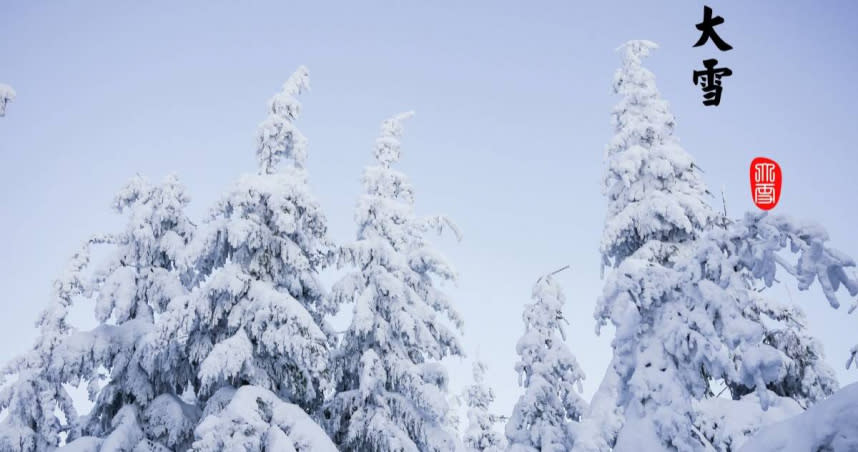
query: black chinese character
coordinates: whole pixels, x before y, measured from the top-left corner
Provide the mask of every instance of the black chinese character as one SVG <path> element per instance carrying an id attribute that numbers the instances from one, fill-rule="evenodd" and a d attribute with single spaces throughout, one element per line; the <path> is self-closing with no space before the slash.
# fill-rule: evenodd
<path id="1" fill-rule="evenodd" d="M 721 51 L 727 51 L 732 49 L 733 47 L 720 38 L 720 36 L 715 32 L 714 27 L 721 24 L 725 21 L 723 17 L 719 16 L 712 17 L 712 10 L 709 6 L 704 6 L 704 20 L 700 23 L 696 24 L 696 28 L 702 32 L 701 36 L 693 47 L 703 46 L 710 38 Z"/>
<path id="2" fill-rule="evenodd" d="M 693 71 L 693 83 L 698 86 L 698 81 L 702 81 L 702 89 L 704 92 L 704 98 L 703 105 L 710 106 L 718 106 L 720 102 L 722 90 L 721 81 L 721 76 L 732 76 L 732 70 L 728 68 L 714 68 L 718 62 L 715 58 L 702 61 L 706 70 L 698 71 Z"/>

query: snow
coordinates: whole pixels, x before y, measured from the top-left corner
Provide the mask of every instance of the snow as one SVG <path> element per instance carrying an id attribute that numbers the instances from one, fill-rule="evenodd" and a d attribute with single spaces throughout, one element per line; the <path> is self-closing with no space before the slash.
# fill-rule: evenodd
<path id="1" fill-rule="evenodd" d="M 90 237 L 55 282 L 49 304 L 38 318 L 39 335 L 32 348 L 0 369 L 0 450 L 81 452 L 197 450 L 361 451 L 678 451 L 858 450 L 858 383 L 840 390 L 818 340 L 808 333 L 803 309 L 772 297 L 768 289 L 776 282 L 794 282 L 800 291 L 819 285 L 829 306 L 839 308 L 843 294 L 854 299 L 849 312 L 858 308 L 856 261 L 832 246 L 822 225 L 770 213 L 749 213 L 733 220 L 711 208 L 702 173 L 674 134 L 676 121 L 642 60 L 658 47 L 650 41 L 631 41 L 620 47 L 622 62 L 613 82 L 620 99 L 611 114 L 614 133 L 606 145 L 603 186 L 608 208 L 600 245 L 605 287 L 595 306 L 596 330 L 610 322 L 615 328 L 611 361 L 589 405 L 580 395 L 584 375 L 566 339 L 565 294 L 551 274 L 538 279 L 522 314 L 523 330 L 516 348 L 521 395 L 508 419 L 491 412 L 495 393 L 485 382 L 486 365 L 475 361 L 472 384 L 466 388 L 467 427 L 461 436 L 444 359 L 464 356 L 461 341 L 463 322 L 442 284 L 458 279 L 456 269 L 428 240 L 429 233 L 463 235 L 445 215 L 417 216 L 415 193 L 407 175 L 394 167 L 402 159 L 404 124 L 414 112 L 401 113 L 382 122 L 354 214 L 356 233 L 354 241 L 335 245 L 328 236 L 326 216 L 309 185 L 307 140 L 296 125 L 303 107 L 297 97 L 309 88 L 309 71 L 302 65 L 271 99 L 256 134 L 257 171 L 242 175 L 225 191 L 199 226 L 185 214 L 190 198 L 176 176 L 156 183 L 136 175 L 117 192 L 112 207 L 126 222 L 120 230 Z M 80 331 L 70 324 L 69 311 L 81 301 L 91 302 L 97 326 Z M 78 414 L 68 388 L 86 386 L 93 409 Z M 327 321 L 345 306 L 352 306 L 349 328 L 336 333 Z M 320 272 L 336 264 L 342 276 L 330 287 L 323 283 Z M 16 92 L 0 83 L 0 117 Z M 93 248 L 104 250 L 104 259 L 91 263 Z M 857 344 L 846 366 L 858 359 Z"/>
<path id="2" fill-rule="evenodd" d="M 763 428 L 756 436 L 746 442 L 740 450 L 742 452 L 793 452 L 816 451 L 851 451 L 858 450 L 858 383 L 852 383 L 798 415 Z"/>
<path id="3" fill-rule="evenodd" d="M 468 426 L 463 439 L 464 444 L 469 451 L 484 452 L 499 452 L 503 450 L 506 444 L 504 437 L 494 428 L 503 418 L 490 412 L 489 409 L 495 398 L 493 390 L 485 385 L 484 378 L 487 366 L 482 362 L 476 360 L 473 364 L 473 384 L 467 388 L 465 395 L 468 408 Z"/>
<path id="4" fill-rule="evenodd" d="M 58 452 L 99 452 L 102 444 L 103 440 L 99 438 L 86 436 L 73 441 L 58 449 Z"/>
<path id="5" fill-rule="evenodd" d="M 202 451 L 225 450 L 243 450 L 247 451 L 266 450 L 309 452 L 337 452 L 336 448 L 318 424 L 297 405 L 285 402 L 275 394 L 258 386 L 246 385 L 232 392 L 229 402 L 221 408 L 210 411 L 195 430 L 196 440 L 193 446 L 194 450 Z M 276 447 L 267 450 L 263 447 Z"/>
<path id="6" fill-rule="evenodd" d="M 587 408 L 586 403 L 579 394 L 584 374 L 574 357 L 565 344 L 564 318 L 562 312 L 565 296 L 558 283 L 549 275 L 540 278 L 534 286 L 532 296 L 534 303 L 524 306 L 523 317 L 525 332 L 516 345 L 520 358 L 515 367 L 519 375 L 519 383 L 525 390 L 515 405 L 512 415 L 506 425 L 506 435 L 512 451 L 531 451 L 535 450 L 554 451 L 569 450 L 575 441 L 573 423 L 577 423 Z"/>
<path id="7" fill-rule="evenodd" d="M 764 411 L 757 393 L 751 393 L 738 400 L 734 400 L 724 397 L 715 397 L 699 401 L 695 407 L 698 412 L 699 425 L 695 427 L 709 440 L 711 445 L 717 450 L 738 450 L 747 439 L 755 434 L 760 428 L 794 416 L 803 412 L 803 408 L 793 399 L 786 397 L 780 397 L 775 394 L 769 394 L 770 404 Z"/>
<path id="8" fill-rule="evenodd" d="M 4 117 L 6 108 L 8 102 L 14 100 L 16 96 L 15 90 L 10 86 L 4 83 L 0 83 L 0 117 Z"/>
<path id="9" fill-rule="evenodd" d="M 773 284 L 779 270 L 793 276 L 800 291 L 818 282 L 831 306 L 837 307 L 837 288 L 855 297 L 858 279 L 844 268 L 854 266 L 853 260 L 829 246 L 823 227 L 777 215 L 751 214 L 734 221 L 717 214 L 706 202 L 708 192 L 698 169 L 673 135 L 675 120 L 656 89 L 653 74 L 640 64 L 656 45 L 647 41 L 632 41 L 621 47 L 624 62 L 615 77 L 615 92 L 622 97 L 613 112 L 615 134 L 607 146 L 604 177 L 608 209 L 602 244 L 603 262 L 610 266 L 595 314 L 600 326 L 610 321 L 616 328 L 612 364 L 594 399 L 598 406 L 582 418 L 579 431 L 583 436 L 578 450 L 597 450 L 609 447 L 635 449 L 642 444 L 653 450 L 708 450 L 738 443 L 761 426 L 763 416 L 737 417 L 732 422 L 748 422 L 743 426 L 713 421 L 699 407 L 714 396 L 713 387 L 723 387 L 732 398 L 749 405 L 745 412 L 761 412 L 790 403 L 806 408 L 838 388 L 833 372 L 825 362 L 821 346 L 807 332 L 802 310 L 767 298 L 765 290 Z"/>
<path id="10" fill-rule="evenodd" d="M 452 450 L 458 441 L 450 425 L 453 414 L 448 404 L 446 371 L 436 363 L 445 357 L 462 354 L 457 331 L 462 322 L 447 298 L 435 285 L 434 278 L 452 280 L 457 275 L 443 257 L 433 250 L 423 235 L 426 230 L 452 224 L 441 217 L 419 218 L 414 213 L 414 194 L 406 175 L 390 167 L 401 157 L 402 122 L 413 115 L 409 111 L 384 121 L 374 149 L 375 164 L 365 170 L 363 180 L 364 193 L 359 199 L 355 217 L 358 228 L 356 241 L 342 245 L 338 253 L 338 264 L 350 269 L 333 287 L 331 299 L 339 304 L 354 303 L 352 322 L 344 335 L 334 360 L 334 372 L 338 375 L 337 390 L 324 409 L 327 430 L 344 451 L 374 450 L 383 451 Z"/>

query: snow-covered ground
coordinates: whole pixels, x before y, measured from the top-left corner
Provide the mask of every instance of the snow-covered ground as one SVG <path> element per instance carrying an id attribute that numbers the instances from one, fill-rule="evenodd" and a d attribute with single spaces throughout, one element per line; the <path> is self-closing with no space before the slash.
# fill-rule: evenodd
<path id="1" fill-rule="evenodd" d="M 758 434 L 743 445 L 739 452 L 796 452 L 819 451 L 848 452 L 858 451 L 858 383 L 853 383 L 843 388 L 828 398 L 811 407 L 801 414 L 763 428 Z"/>

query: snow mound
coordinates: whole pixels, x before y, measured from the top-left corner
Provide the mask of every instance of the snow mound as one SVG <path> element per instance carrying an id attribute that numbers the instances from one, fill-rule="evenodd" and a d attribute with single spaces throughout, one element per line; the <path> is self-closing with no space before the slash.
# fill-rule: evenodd
<path id="1" fill-rule="evenodd" d="M 817 451 L 858 451 L 858 382 L 845 387 L 828 398 L 811 407 L 804 413 L 764 428 L 754 437 L 745 443 L 740 452 L 794 452 Z"/>

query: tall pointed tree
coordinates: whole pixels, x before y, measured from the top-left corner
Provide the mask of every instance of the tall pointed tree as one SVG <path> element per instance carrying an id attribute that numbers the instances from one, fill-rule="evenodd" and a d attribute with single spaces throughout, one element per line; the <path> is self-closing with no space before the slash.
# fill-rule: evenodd
<path id="1" fill-rule="evenodd" d="M 584 374 L 573 355 L 565 344 L 564 316 L 562 310 L 565 298 L 561 288 L 550 274 L 539 279 L 533 288 L 533 304 L 526 305 L 523 314 L 525 333 L 518 342 L 517 349 L 520 359 L 516 364 L 520 385 L 524 387 L 524 394 L 520 397 L 506 426 L 506 432 L 511 452 L 557 452 L 570 450 L 575 440 L 575 423 L 579 421 L 586 408 L 586 403 L 580 395 Z"/>
<path id="2" fill-rule="evenodd" d="M 391 167 L 400 159 L 401 147 L 402 121 L 412 115 L 406 112 L 384 121 L 375 148 L 376 165 L 366 168 L 363 179 L 364 193 L 359 200 L 356 215 L 358 226 L 357 240 L 340 248 L 340 265 L 350 265 L 355 269 L 336 283 L 332 291 L 333 299 L 338 303 L 354 302 L 354 317 L 342 340 L 334 360 L 337 380 L 336 392 L 324 411 L 331 434 L 341 450 L 369 452 L 416 451 L 452 451 L 455 446 L 454 434 L 446 428 L 448 405 L 445 394 L 447 381 L 446 372 L 438 361 L 447 356 L 463 354 L 454 328 L 462 325 L 445 294 L 435 287 L 433 277 L 452 280 L 455 275 L 448 263 L 430 247 L 423 235 L 427 227 L 444 225 L 440 216 L 427 221 L 415 217 L 413 191 L 405 175 Z M 453 328 L 444 321 L 445 317 L 453 323 Z"/>
<path id="3" fill-rule="evenodd" d="M 690 156 L 681 149 L 672 134 L 675 121 L 655 88 L 653 74 L 641 66 L 641 61 L 656 45 L 647 41 L 632 41 L 623 46 L 623 66 L 615 76 L 615 91 L 623 97 L 614 114 L 616 132 L 607 149 L 605 190 L 609 203 L 602 249 L 605 264 L 613 266 L 595 314 L 601 325 L 610 320 L 616 328 L 613 360 L 581 430 L 589 437 L 576 445 L 576 450 L 640 450 L 703 450 L 730 445 L 699 404 L 713 395 L 713 383 L 722 382 L 737 400 L 753 390 L 762 411 L 780 401 L 779 397 L 808 401 L 830 392 L 832 381 L 817 351 L 801 345 L 804 327 L 789 310 L 768 302 L 756 294 L 757 285 L 771 286 L 775 260 L 770 256 L 791 241 L 793 252 L 801 253 L 798 268 L 788 270 L 797 276 L 802 290 L 818 279 L 824 288 L 831 278 L 847 281 L 841 268 L 852 263 L 824 245 L 825 238 L 806 228 L 796 228 L 791 224 L 752 217 L 730 224 L 717 218 L 705 201 L 707 191 Z M 821 252 L 832 269 L 832 276 L 801 264 L 811 259 L 811 249 Z M 772 320 L 781 321 L 780 328 L 767 324 Z"/>
<path id="4" fill-rule="evenodd" d="M 501 422 L 504 418 L 490 412 L 490 407 L 495 399 L 494 391 L 485 383 L 486 363 L 476 360 L 473 364 L 473 384 L 468 387 L 465 394 L 466 401 L 468 408 L 468 426 L 464 436 L 464 444 L 470 451 L 483 452 L 500 452 L 505 450 L 506 443 L 503 436 L 496 429 L 497 424 Z"/>
<path id="5" fill-rule="evenodd" d="M 626 258 L 634 255 L 649 266 L 661 267 L 669 265 L 671 258 L 680 253 L 680 248 L 696 237 L 716 216 L 704 201 L 707 190 L 692 159 L 680 146 L 673 134 L 675 121 L 667 102 L 662 99 L 655 85 L 654 75 L 642 65 L 642 61 L 657 45 L 649 41 L 631 41 L 617 49 L 622 52 L 622 67 L 614 74 L 613 91 L 622 97 L 611 113 L 615 132 L 605 150 L 605 170 L 603 190 L 609 204 L 601 245 L 603 266 L 618 267 Z M 618 326 L 617 337 L 614 342 L 614 358 L 593 400 L 590 411 L 582 424 L 582 438 L 576 446 L 579 451 L 608 450 L 614 443 L 624 415 L 621 387 L 629 377 L 628 366 L 632 363 L 624 358 L 625 347 L 632 347 L 633 338 L 623 339 L 626 332 Z M 600 325 L 613 316 L 635 315 L 624 306 L 621 312 L 609 312 L 612 307 L 601 301 L 595 314 Z"/>
<path id="6" fill-rule="evenodd" d="M 668 103 L 660 97 L 653 73 L 642 66 L 642 59 L 658 46 L 650 41 L 630 41 L 620 48 L 623 53 L 622 67 L 615 73 L 613 89 L 622 98 L 611 113 L 615 132 L 606 149 L 605 158 L 604 193 L 608 201 L 608 211 L 602 236 L 601 250 L 605 265 L 616 266 L 629 256 L 643 253 L 648 261 L 664 264 L 677 254 L 681 245 L 693 239 L 717 216 L 705 201 L 708 191 L 690 155 L 682 149 L 674 135 L 675 119 L 669 109 Z"/>
<path id="7" fill-rule="evenodd" d="M 321 404 L 326 389 L 330 387 L 328 367 L 328 338 L 323 328 L 325 314 L 333 312 L 317 273 L 328 264 L 331 254 L 324 215 L 309 188 L 305 169 L 306 140 L 294 125 L 301 108 L 296 96 L 309 85 L 308 72 L 302 66 L 287 80 L 282 89 L 269 103 L 269 114 L 259 127 L 257 145 L 258 173 L 243 176 L 214 208 L 205 233 L 194 245 L 190 257 L 194 265 L 196 285 L 188 296 L 175 299 L 161 321 L 153 357 L 147 368 L 165 384 L 192 389 L 205 418 L 196 431 L 195 450 L 280 450 L 287 445 L 298 450 L 331 450 L 333 445 L 311 445 L 294 426 L 314 424 L 295 404 L 310 413 Z M 249 406 L 242 406 L 247 400 L 257 401 Z"/>

